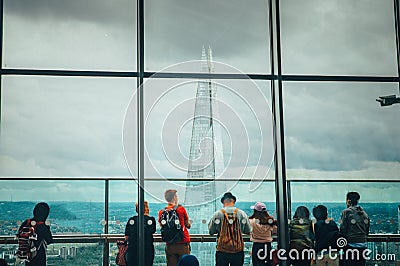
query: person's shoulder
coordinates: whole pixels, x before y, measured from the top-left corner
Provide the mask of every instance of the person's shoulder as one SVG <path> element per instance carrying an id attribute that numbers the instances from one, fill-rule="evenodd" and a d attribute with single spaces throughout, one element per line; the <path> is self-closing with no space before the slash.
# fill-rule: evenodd
<path id="1" fill-rule="evenodd" d="M 350 208 L 352 207 L 349 207 L 345 208 L 342 212 L 342 214 L 346 215 L 354 211 Z"/>
<path id="2" fill-rule="evenodd" d="M 330 220 L 329 223 L 330 226 L 337 227 L 337 223 L 333 220 Z"/>
<path id="3" fill-rule="evenodd" d="M 222 208 L 217 210 L 213 213 L 213 217 L 217 217 L 222 216 L 224 215 L 222 211 L 224 209 Z"/>
<path id="4" fill-rule="evenodd" d="M 176 211 L 180 213 L 185 213 L 186 212 L 186 208 L 184 206 L 180 205 L 179 205 L 177 206 L 176 207 Z"/>
<path id="5" fill-rule="evenodd" d="M 182 205 L 178 204 L 180 205 L 176 206 L 177 211 L 179 209 L 187 210 L 186 209 L 183 205 Z"/>
<path id="6" fill-rule="evenodd" d="M 127 222 L 127 226 L 131 226 L 137 223 L 136 222 L 135 216 L 133 216 L 129 218 Z M 134 222 L 131 222 L 132 221 Z"/>
<path id="7" fill-rule="evenodd" d="M 245 217 L 247 217 L 247 216 L 246 212 L 238 208 L 236 209 L 238 210 L 237 213 Z"/>

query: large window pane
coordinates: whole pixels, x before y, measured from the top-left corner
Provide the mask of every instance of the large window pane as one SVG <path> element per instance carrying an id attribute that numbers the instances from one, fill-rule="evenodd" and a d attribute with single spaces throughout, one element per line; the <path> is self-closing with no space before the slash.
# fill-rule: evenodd
<path id="1" fill-rule="evenodd" d="M 374 100 L 379 96 L 394 94 L 398 93 L 397 84 L 372 83 L 284 83 L 284 92 L 285 146 L 286 146 L 287 174 L 289 179 L 310 180 L 339 180 L 343 179 L 366 180 L 399 180 L 400 164 L 400 129 L 398 122 L 399 109 L 397 105 L 382 107 Z"/>
<path id="2" fill-rule="evenodd" d="M 341 183 L 335 182 L 324 183 L 316 182 L 309 183 L 305 182 L 291 182 L 291 194 L 292 202 L 291 207 L 292 217 L 297 207 L 301 205 L 307 206 L 312 214 L 312 207 L 321 204 L 325 205 L 328 209 L 328 216 L 340 224 L 341 213 L 346 207 L 346 196 L 347 192 L 354 191 L 358 192 L 361 196 L 359 204 L 367 213 L 371 221 L 370 230 L 370 234 L 376 234 L 387 233 L 394 234 L 398 233 L 398 192 L 399 183 L 372 182 L 368 183 L 350 182 L 345 182 Z"/>
<path id="3" fill-rule="evenodd" d="M 291 182 L 291 217 L 293 217 L 295 211 L 298 206 L 306 206 L 310 211 L 312 219 L 312 209 L 317 205 L 322 204 L 326 206 L 328 210 L 328 218 L 332 218 L 339 226 L 342 211 L 346 208 L 346 193 L 352 191 L 357 191 L 361 197 L 358 205 L 362 207 L 368 215 L 370 220 L 370 234 L 398 234 L 399 226 L 399 218 L 398 213 L 399 209 L 398 200 L 398 191 L 399 183 L 395 182 L 330 182 L 326 183 L 320 182 Z M 393 265 L 400 257 L 399 244 L 391 242 L 369 242 L 368 245 L 370 259 L 366 265 Z"/>
<path id="4" fill-rule="evenodd" d="M 124 114 L 130 97 L 134 93 L 135 79 L 115 78 L 75 78 L 20 76 L 8 76 L 3 78 L 1 135 L 0 164 L 0 176 L 18 176 L 31 177 L 62 176 L 72 177 L 93 176 L 129 176 L 123 156 L 122 141 L 121 137 Z"/>
<path id="5" fill-rule="evenodd" d="M 146 70 L 158 71 L 170 65 L 190 60 L 196 60 L 200 59 L 202 46 L 210 46 L 213 51 L 213 57 L 217 61 L 231 65 L 244 72 L 257 73 L 266 73 L 270 71 L 269 64 L 268 10 L 267 1 L 255 0 L 250 3 L 241 1 L 211 1 L 181 0 L 167 1 L 146 1 L 145 10 L 145 48 Z M 199 72 L 200 69 L 185 69 L 184 72 L 192 71 Z"/>
<path id="6" fill-rule="evenodd" d="M 240 180 L 242 178 L 263 180 L 267 177 L 270 170 L 273 157 L 272 126 L 272 121 L 270 105 L 270 91 L 267 82 L 254 82 L 246 79 L 240 80 L 196 80 L 174 79 L 147 79 L 144 85 L 145 91 L 145 125 L 146 177 L 167 178 L 187 178 L 189 163 L 195 161 L 197 157 L 193 155 L 196 149 L 200 149 L 197 156 L 205 155 L 210 147 L 215 149 L 216 178 L 227 178 Z M 199 96 L 196 108 L 196 95 L 200 95 L 210 85 L 215 96 Z M 207 124 L 206 119 L 214 123 L 212 127 Z M 203 123 L 204 127 L 197 125 Z M 205 174 L 198 178 L 208 176 Z M 208 119 L 212 116 L 213 120 Z M 195 119 L 195 128 L 193 125 Z M 220 166 L 220 172 L 217 171 Z"/>
<path id="7" fill-rule="evenodd" d="M 136 55 L 135 50 L 136 40 L 136 1 L 118 0 L 114 1 L 96 0 L 79 1 L 45 0 L 40 1 L 18 0 L 4 0 L 4 45 L 3 66 L 7 68 L 25 68 L 87 70 L 133 70 L 136 66 Z"/>
<path id="8" fill-rule="evenodd" d="M 283 68 L 284 74 L 317 74 L 340 75 L 397 75 L 395 39 L 393 1 L 389 0 L 374 1 L 368 0 L 356 0 L 352 1 L 340 0 L 325 1 L 313 0 L 309 1 L 282 0 L 281 7 L 282 43 Z"/>
<path id="9" fill-rule="evenodd" d="M 44 201 L 48 203 L 50 207 L 49 219 L 51 231 L 54 235 L 59 234 L 98 234 L 103 233 L 104 207 L 104 182 L 98 181 L 70 181 L 58 180 L 54 181 L 24 180 L 9 181 L 3 180 L 0 183 L 0 235 L 15 235 L 20 224 L 25 220 L 33 217 L 33 210 L 36 203 Z"/>
<path id="10" fill-rule="evenodd" d="M 49 245 L 47 249 L 47 265 L 69 266 L 76 265 L 86 266 L 91 265 L 101 265 L 103 260 L 103 244 L 101 243 L 86 244 L 78 243 L 59 243 Z M 5 245 L 0 245 L 0 258 L 4 258 L 9 265 L 15 265 L 15 252 L 19 246 L 12 244 L 7 244 Z"/>

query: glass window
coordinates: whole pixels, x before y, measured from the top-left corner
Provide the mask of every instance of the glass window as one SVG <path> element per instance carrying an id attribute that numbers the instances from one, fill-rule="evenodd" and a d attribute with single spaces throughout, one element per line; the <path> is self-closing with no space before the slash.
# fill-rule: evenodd
<path id="1" fill-rule="evenodd" d="M 47 247 L 47 265 L 102 265 L 103 261 L 103 255 L 104 243 L 90 243 L 86 244 L 78 243 L 61 243 L 59 244 L 52 244 Z"/>
<path id="2" fill-rule="evenodd" d="M 72 1 L 60 1 L 46 0 L 38 2 L 34 2 L 27 0 L 4 0 L 4 43 L 3 68 L 25 68 L 82 70 L 131 71 L 136 68 L 136 1 L 129 1 L 119 0 L 111 2 L 102 0 Z"/>
<path id="3" fill-rule="evenodd" d="M 360 195 L 360 200 L 358 205 L 364 209 L 370 218 L 370 234 L 380 234 L 385 233 L 394 234 L 398 233 L 399 228 L 398 217 L 398 189 L 399 183 L 371 182 L 331 182 L 327 183 L 321 182 L 291 182 L 291 208 L 292 218 L 297 207 L 301 205 L 306 206 L 310 211 L 312 217 L 312 208 L 323 203 L 328 209 L 328 217 L 340 224 L 341 213 L 346 207 L 346 194 L 351 191 L 357 191 Z"/>
<path id="4" fill-rule="evenodd" d="M 284 74 L 312 74 L 335 75 L 370 75 L 397 76 L 396 50 L 394 20 L 393 1 L 389 0 L 375 1 L 365 1 L 361 0 L 349 1 L 342 0 L 326 1 L 314 0 L 310 1 L 282 0 L 281 5 L 282 59 Z"/>
<path id="5" fill-rule="evenodd" d="M 121 135 L 124 115 L 130 97 L 135 92 L 132 88 L 136 86 L 134 79 L 124 78 L 85 78 L 22 76 L 5 76 L 3 80 L 2 98 L 3 98 L 1 127 L 2 126 L 0 157 L 0 176 L 44 177 L 51 176 L 77 177 L 94 176 L 129 176 L 123 156 Z"/>
<path id="6" fill-rule="evenodd" d="M 0 180 L 0 212 L 2 215 L 0 219 L 0 235 L 15 235 L 19 227 L 24 220 L 33 217 L 33 210 L 35 205 L 39 202 L 45 202 L 49 204 L 50 212 L 48 220 L 52 234 L 98 234 L 103 233 L 104 207 L 104 181 L 83 181 L 47 180 Z"/>
<path id="7" fill-rule="evenodd" d="M 213 49 L 213 58 L 217 61 L 230 65 L 246 73 L 266 73 L 270 71 L 269 64 L 268 10 L 267 1 L 253 1 L 249 3 L 241 1 L 208 1 L 184 0 L 164 1 L 146 1 L 145 10 L 145 50 L 146 70 L 157 71 L 174 64 L 187 61 L 200 59 L 202 47 Z M 200 68 L 196 69 L 185 68 L 183 72 L 199 72 Z M 219 72 L 219 68 L 214 71 Z M 227 71 L 223 68 L 222 72 Z"/>
<path id="8" fill-rule="evenodd" d="M 398 118 L 398 105 L 383 107 L 374 100 L 380 96 L 399 93 L 397 84 L 383 83 L 314 83 L 286 82 L 284 86 L 284 109 L 286 157 L 288 178 L 292 180 L 341 180 L 345 179 L 364 180 L 398 180 L 400 153 L 400 128 L 397 124 Z"/>
<path id="9" fill-rule="evenodd" d="M 149 178 L 186 178 L 190 167 L 190 178 L 211 178 L 214 174 L 218 178 L 242 179 L 240 178 L 263 180 L 268 177 L 273 158 L 272 115 L 271 116 L 269 82 L 260 82 L 256 83 L 250 80 L 211 80 L 160 79 L 154 78 L 145 81 L 145 141 L 146 163 L 145 176 Z M 137 109 L 133 108 L 127 111 L 132 113 Z"/>

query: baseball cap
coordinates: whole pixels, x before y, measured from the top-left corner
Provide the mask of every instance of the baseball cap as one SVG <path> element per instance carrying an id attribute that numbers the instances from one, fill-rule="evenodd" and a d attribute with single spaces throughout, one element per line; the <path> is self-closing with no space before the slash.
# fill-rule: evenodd
<path id="1" fill-rule="evenodd" d="M 258 211 L 263 211 L 267 210 L 267 209 L 265 204 L 261 202 L 257 202 L 255 205 L 250 207 L 250 208 L 255 210 Z"/>

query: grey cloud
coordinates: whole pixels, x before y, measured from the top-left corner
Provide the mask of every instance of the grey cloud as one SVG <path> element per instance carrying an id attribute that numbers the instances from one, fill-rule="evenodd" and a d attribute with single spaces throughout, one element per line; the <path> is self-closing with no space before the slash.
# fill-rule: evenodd
<path id="1" fill-rule="evenodd" d="M 397 93 L 397 87 L 392 84 L 338 83 L 321 84 L 305 83 L 287 83 L 285 87 L 285 120 L 287 159 L 289 168 L 304 168 L 309 169 L 340 170 L 363 169 L 365 161 L 400 161 L 400 143 L 399 139 L 400 129 L 395 122 L 398 118 L 398 106 L 383 108 L 374 100 L 377 96 Z"/>
<path id="2" fill-rule="evenodd" d="M 115 0 L 111 1 L 97 0 L 73 1 L 53 0 L 37 0 L 33 1 L 25 0 L 5 0 L 5 11 L 6 15 L 15 15 L 20 17 L 20 19 L 39 21 L 48 21 L 57 22 L 76 20 L 105 24 L 114 24 L 125 27 L 131 26 L 133 30 L 136 19 L 136 5 L 135 1 L 125 0 Z"/>
<path id="3" fill-rule="evenodd" d="M 86 176 L 127 175 L 126 169 L 122 153 L 122 125 L 125 108 L 133 91 L 130 87 L 130 79 L 123 80 L 103 79 L 98 80 L 69 78 L 61 80 L 52 78 L 37 78 L 33 77 L 17 78 L 10 78 L 4 79 L 4 102 L 3 109 L 1 154 L 13 157 L 22 164 L 32 159 L 38 167 L 46 169 L 42 175 L 63 176 Z M 19 175 L 11 165 L 3 165 L 0 170 L 2 175 Z M 113 85 L 113 89 L 108 88 Z"/>
<path id="4" fill-rule="evenodd" d="M 396 62 L 393 11 L 393 3 L 389 1 L 326 1 L 322 2 L 317 0 L 303 1 L 287 0 L 281 1 L 283 60 L 283 70 L 290 74 L 317 74 L 340 75 L 396 75 Z"/>

